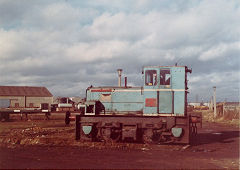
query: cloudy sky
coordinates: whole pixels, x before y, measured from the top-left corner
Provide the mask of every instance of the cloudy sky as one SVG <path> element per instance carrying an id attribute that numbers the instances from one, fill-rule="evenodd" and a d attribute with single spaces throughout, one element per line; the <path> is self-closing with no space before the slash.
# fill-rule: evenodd
<path id="1" fill-rule="evenodd" d="M 55 96 L 84 96 L 86 88 L 91 85 L 97 86 L 102 85 L 117 85 L 117 68 L 123 68 L 123 76 L 127 76 L 129 85 L 136 86 L 142 86 L 142 66 L 153 65 L 174 65 L 177 61 L 178 65 L 186 65 L 194 70 L 189 77 L 190 101 L 195 101 L 197 95 L 199 101 L 203 99 L 207 102 L 212 94 L 212 87 L 217 85 L 217 101 L 239 101 L 240 57 L 240 2 L 235 0 L 124 0 L 89 0 L 85 1 L 73 0 L 0 0 L 0 85 L 46 86 Z"/>

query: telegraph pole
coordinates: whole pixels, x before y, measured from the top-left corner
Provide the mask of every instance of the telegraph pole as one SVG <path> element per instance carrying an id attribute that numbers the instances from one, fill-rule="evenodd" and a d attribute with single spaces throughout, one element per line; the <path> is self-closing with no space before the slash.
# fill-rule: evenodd
<path id="1" fill-rule="evenodd" d="M 213 95 L 214 109 L 214 118 L 218 117 L 217 116 L 216 107 L 216 86 L 213 86 L 213 90 L 214 94 Z"/>

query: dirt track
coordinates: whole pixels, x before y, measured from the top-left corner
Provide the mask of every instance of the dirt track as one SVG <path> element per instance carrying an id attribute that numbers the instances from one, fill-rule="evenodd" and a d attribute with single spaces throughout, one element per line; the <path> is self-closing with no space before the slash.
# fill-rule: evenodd
<path id="1" fill-rule="evenodd" d="M 23 121 L 15 120 L 12 122 L 0 122 L 0 134 L 1 138 L 0 145 L 0 168 L 39 168 L 43 169 L 48 168 L 79 168 L 124 169 L 142 169 L 146 168 L 151 169 L 174 169 L 178 168 L 191 169 L 221 169 L 225 168 L 234 169 L 239 169 L 239 128 L 232 126 L 216 123 L 204 122 L 203 127 L 199 132 L 194 145 L 190 146 L 178 145 L 149 145 L 129 143 L 114 144 L 94 143 L 82 143 L 74 140 L 74 126 L 65 127 L 63 120 L 59 119 L 53 120 L 41 120 Z"/>

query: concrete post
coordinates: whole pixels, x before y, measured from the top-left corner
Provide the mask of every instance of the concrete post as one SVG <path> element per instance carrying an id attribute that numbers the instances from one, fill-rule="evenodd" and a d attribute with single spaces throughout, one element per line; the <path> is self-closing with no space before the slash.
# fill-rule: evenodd
<path id="1" fill-rule="evenodd" d="M 214 109 L 214 118 L 218 117 L 217 116 L 216 103 L 216 86 L 213 86 L 213 90 L 214 94 L 213 95 Z"/>
<path id="2" fill-rule="evenodd" d="M 210 99 L 209 110 L 212 111 L 213 111 L 213 97 L 212 95 Z"/>

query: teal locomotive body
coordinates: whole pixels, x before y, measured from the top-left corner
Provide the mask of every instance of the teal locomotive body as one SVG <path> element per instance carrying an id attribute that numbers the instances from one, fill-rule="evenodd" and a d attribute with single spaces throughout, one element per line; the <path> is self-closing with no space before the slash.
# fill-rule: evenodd
<path id="1" fill-rule="evenodd" d="M 126 85 L 124 86 L 115 86 L 89 87 L 86 91 L 86 101 L 82 109 L 83 110 L 82 114 L 76 117 L 76 139 L 107 141 L 117 141 L 129 138 L 142 141 L 145 143 L 162 143 L 166 142 L 183 143 L 189 143 L 192 134 L 196 134 L 196 123 L 191 122 L 191 117 L 187 112 L 187 95 L 188 91 L 187 82 L 187 73 L 192 71 L 185 66 L 149 66 L 143 68 L 142 72 L 143 74 L 144 83 L 142 87 L 131 87 Z"/>
<path id="2" fill-rule="evenodd" d="M 175 116 L 182 116 L 186 115 L 187 91 L 187 72 L 190 70 L 184 66 L 174 66 L 162 67 L 164 66 L 154 67 L 143 67 L 144 83 L 143 87 L 132 87 L 126 86 L 120 87 L 116 86 L 108 87 L 88 87 L 87 92 L 86 101 L 90 103 L 93 101 L 97 101 L 101 102 L 102 106 L 104 107 L 105 113 L 116 114 L 126 114 L 133 113 L 145 115 L 160 115 L 164 116 L 168 115 Z"/>

